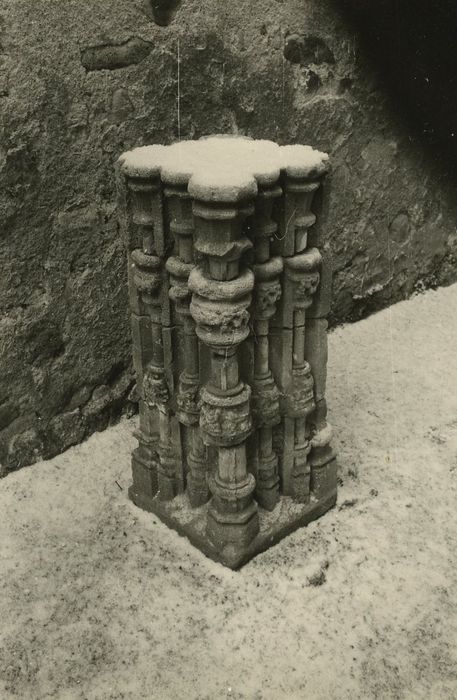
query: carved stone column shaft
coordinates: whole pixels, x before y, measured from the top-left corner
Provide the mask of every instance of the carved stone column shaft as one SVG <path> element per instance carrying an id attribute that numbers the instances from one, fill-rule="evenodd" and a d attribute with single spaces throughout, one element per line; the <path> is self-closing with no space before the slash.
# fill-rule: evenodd
<path id="1" fill-rule="evenodd" d="M 200 424 L 204 443 L 217 448 L 218 459 L 209 481 L 212 498 L 208 512 L 207 535 L 216 546 L 224 548 L 227 557 L 236 556 L 238 550 L 246 547 L 258 532 L 257 510 L 252 497 L 256 481 L 247 469 L 245 441 L 251 431 L 252 422 L 249 407 L 251 389 L 240 380 L 237 347 L 248 335 L 248 313 L 254 281 L 253 272 L 240 268 L 240 256 L 251 245 L 243 235 L 243 220 L 251 210 L 251 206 L 241 205 L 236 201 L 225 201 L 224 191 L 220 195 L 221 200 L 205 201 L 206 189 L 198 185 L 198 180 L 188 188 L 195 198 L 193 207 L 196 229 L 196 249 L 205 259 L 205 265 L 194 268 L 188 281 L 193 294 L 190 310 L 197 325 L 197 334 L 210 350 L 210 367 L 209 378 L 202 392 Z"/>
<path id="2" fill-rule="evenodd" d="M 188 469 L 187 488 L 191 505 L 196 508 L 207 502 L 210 496 L 207 480 L 207 456 L 198 425 L 200 409 L 199 347 L 194 322 L 190 312 L 190 298 L 191 294 L 188 284 L 189 275 L 194 266 L 194 224 L 191 200 L 186 187 L 167 187 L 166 192 L 168 197 L 170 217 L 170 229 L 174 237 L 176 255 L 168 258 L 166 267 L 170 275 L 170 287 L 169 296 L 174 301 L 177 315 L 182 322 L 183 370 L 180 376 L 177 397 L 177 415 L 183 427 L 189 434 L 190 451 L 187 460 Z"/>
<path id="3" fill-rule="evenodd" d="M 254 458 L 256 465 L 256 498 L 259 504 L 271 511 L 279 501 L 278 457 L 273 449 L 273 427 L 281 421 L 279 406 L 279 392 L 270 367 L 270 348 L 269 333 L 270 321 L 276 310 L 276 306 L 281 294 L 280 277 L 283 267 L 282 258 L 270 256 L 270 239 L 277 234 L 278 226 L 272 215 L 273 203 L 283 192 L 277 184 L 259 187 L 252 227 L 252 236 L 254 244 L 254 272 L 256 284 L 253 305 L 254 362 L 253 391 L 253 410 L 254 424 L 257 429 L 252 439 L 254 443 Z"/>
<path id="4" fill-rule="evenodd" d="M 153 497 L 158 489 L 158 446 L 159 442 L 158 423 L 156 410 L 145 402 L 143 387 L 144 375 L 150 362 L 156 362 L 158 352 L 161 348 L 161 324 L 153 310 L 154 296 L 158 291 L 161 281 L 157 272 L 160 262 L 154 254 L 154 219 L 151 213 L 150 202 L 159 195 L 160 185 L 156 172 L 149 177 L 128 177 L 124 185 L 127 191 L 128 213 L 128 272 L 132 335 L 134 346 L 133 360 L 137 379 L 137 390 L 139 401 L 139 427 L 136 434 L 139 444 L 132 456 L 133 489 L 149 498 Z"/>
<path id="5" fill-rule="evenodd" d="M 235 569 L 286 534 L 324 513 L 336 500 L 336 470 L 325 396 L 327 352 L 326 334 L 331 285 L 330 250 L 323 237 L 320 187 L 327 168 L 327 156 L 306 146 L 283 146 L 241 137 L 221 136 L 163 146 L 138 147 L 119 159 L 123 175 L 120 200 L 128 250 L 130 304 L 132 315 L 133 356 L 139 396 L 139 446 L 132 456 L 133 484 L 128 494 L 136 504 L 157 515 L 213 558 Z"/>
<path id="6" fill-rule="evenodd" d="M 142 247 L 133 249 L 130 255 L 132 268 L 131 277 L 131 287 L 136 291 L 140 317 L 149 318 L 149 322 L 139 322 L 133 317 L 134 332 L 140 333 L 140 347 L 149 347 L 149 355 L 138 355 L 136 365 L 140 404 L 140 452 L 143 442 L 150 449 L 152 436 L 144 430 L 149 430 L 155 412 L 155 422 L 158 427 L 158 441 L 154 434 L 154 445 L 158 452 L 158 459 L 154 461 L 160 498 L 171 499 L 183 489 L 179 452 L 180 441 L 176 439 L 176 426 L 173 426 L 169 408 L 169 390 L 165 376 L 164 359 L 164 335 L 170 322 L 163 257 L 165 250 L 163 218 L 162 191 L 159 173 L 156 168 L 146 172 L 133 173 L 126 167 L 127 183 L 131 196 L 132 223 L 139 231 L 137 241 Z"/>

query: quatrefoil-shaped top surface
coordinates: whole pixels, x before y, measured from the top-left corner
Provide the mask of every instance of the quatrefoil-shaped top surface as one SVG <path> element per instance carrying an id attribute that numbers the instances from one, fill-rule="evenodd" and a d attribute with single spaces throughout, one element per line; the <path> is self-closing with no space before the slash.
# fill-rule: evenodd
<path id="1" fill-rule="evenodd" d="M 130 177 L 160 177 L 164 183 L 176 186 L 188 186 L 189 193 L 192 197 L 205 201 L 238 201 L 255 196 L 259 186 L 270 186 L 278 180 L 281 171 L 285 171 L 290 178 L 318 178 L 328 170 L 328 155 L 305 145 L 280 146 L 269 140 L 258 140 L 236 136 L 222 135 L 208 137 L 197 140 L 182 141 L 169 146 L 155 145 L 139 147 L 125 153 L 119 159 L 122 171 Z"/>

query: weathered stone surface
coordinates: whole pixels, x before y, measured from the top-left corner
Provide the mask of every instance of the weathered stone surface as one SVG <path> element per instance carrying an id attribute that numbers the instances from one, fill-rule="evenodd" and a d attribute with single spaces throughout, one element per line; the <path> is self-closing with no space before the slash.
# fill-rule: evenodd
<path id="1" fill-rule="evenodd" d="M 155 145 L 132 149 L 122 155 L 117 164 L 126 182 L 118 182 L 120 227 L 128 231 L 138 247 L 127 246 L 134 364 L 140 393 L 140 429 L 136 435 L 139 445 L 132 454 L 133 483 L 128 493 L 135 504 L 157 514 L 216 560 L 235 569 L 265 546 L 265 529 L 270 543 L 286 531 L 265 521 L 265 511 L 278 512 L 293 500 L 318 516 L 334 504 L 337 482 L 322 471 L 335 456 L 330 446 L 331 428 L 325 421 L 326 335 L 327 319 L 305 317 L 320 287 L 326 262 L 317 248 L 308 246 L 308 234 L 317 217 L 311 210 L 314 197 L 329 169 L 328 155 L 305 145 L 279 146 L 271 141 L 219 135 L 197 140 L 185 140 L 171 146 Z M 199 509 L 199 538 L 195 538 L 196 517 L 184 525 L 174 514 L 186 505 Z M 175 311 L 166 319 L 159 309 L 165 292 Z M 305 522 L 292 512 L 285 518 L 291 530 Z M 276 233 L 284 233 L 284 242 L 275 252 L 271 244 Z M 145 407 L 156 416 L 156 421 L 145 421 Z M 274 219 L 273 206 L 276 201 L 279 221 Z M 309 323 L 311 344 L 305 342 Z M 270 328 L 279 301 L 280 310 Z M 313 239 L 321 242 L 317 228 Z M 312 480 L 316 468 L 321 478 Z"/>
<path id="2" fill-rule="evenodd" d="M 331 203 L 325 233 L 334 254 L 334 287 L 331 323 L 355 319 L 405 297 L 424 286 L 442 284 L 456 279 L 456 214 L 451 180 L 443 180 L 438 160 L 430 161 L 400 122 L 366 61 L 352 28 L 347 26 L 330 1 L 267 0 L 259 6 L 240 0 L 222 6 L 210 0 L 188 0 L 180 5 L 166 31 L 153 21 L 151 2 L 70 0 L 43 4 L 28 0 L 2 0 L 0 11 L 0 255 L 2 266 L 0 281 L 0 458 L 5 472 L 65 448 L 49 424 L 55 416 L 74 412 L 76 395 L 83 390 L 80 406 L 85 435 L 120 414 L 128 393 L 110 392 L 108 403 L 94 402 L 86 412 L 84 406 L 97 386 L 110 383 L 112 372 L 130 378 L 130 337 L 123 239 L 117 225 L 113 162 L 122 151 L 141 143 L 163 143 L 218 132 L 242 133 L 283 143 L 308 143 L 330 154 L 333 166 Z M 134 37 L 147 46 L 132 52 L 124 68 L 92 56 L 92 65 L 103 70 L 86 70 L 80 58 L 95 47 L 124 47 Z M 323 60 L 319 47 L 299 53 L 299 63 L 284 59 L 285 44 L 292 35 L 320 37 L 335 61 Z M 139 64 L 130 61 L 145 53 Z"/>
<path id="3" fill-rule="evenodd" d="M 137 37 L 134 37 L 121 44 L 106 44 L 83 49 L 81 53 L 81 63 L 87 71 L 104 70 L 102 69 L 112 70 L 125 67 L 139 63 L 148 55 L 152 48 L 150 44 Z"/>
<path id="4" fill-rule="evenodd" d="M 307 319 L 305 333 L 305 356 L 310 365 L 314 380 L 314 394 L 316 403 L 325 397 L 327 371 L 327 358 L 328 356 L 327 331 L 328 324 L 326 319 Z"/>
<path id="5" fill-rule="evenodd" d="M 119 88 L 113 93 L 111 115 L 111 120 L 116 124 L 122 124 L 131 114 L 134 110 L 134 106 L 130 100 L 128 91 L 123 88 Z"/>
<path id="6" fill-rule="evenodd" d="M 294 34 L 287 37 L 285 42 L 284 53 L 285 58 L 292 63 L 304 65 L 313 64 L 319 65 L 323 63 L 335 63 L 335 59 L 333 53 L 322 37 L 311 35 L 300 35 Z"/>

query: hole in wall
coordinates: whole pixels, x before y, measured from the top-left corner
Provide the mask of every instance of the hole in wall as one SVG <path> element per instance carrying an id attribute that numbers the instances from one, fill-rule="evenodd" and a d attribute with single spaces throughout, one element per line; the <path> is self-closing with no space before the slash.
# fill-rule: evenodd
<path id="1" fill-rule="evenodd" d="M 171 23 L 180 3 L 180 0 L 144 0 L 146 13 L 154 22 L 160 26 L 166 26 Z"/>

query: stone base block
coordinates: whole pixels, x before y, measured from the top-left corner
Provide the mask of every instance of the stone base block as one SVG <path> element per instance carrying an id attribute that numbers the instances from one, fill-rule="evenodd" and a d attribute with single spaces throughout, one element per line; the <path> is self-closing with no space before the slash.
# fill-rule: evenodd
<path id="1" fill-rule="evenodd" d="M 256 505 L 253 501 L 247 508 L 238 513 L 221 514 L 212 504 L 208 505 L 207 518 L 206 535 L 216 549 L 220 550 L 233 557 L 238 552 L 244 551 L 249 545 L 259 532 L 258 510 Z"/>
<path id="2" fill-rule="evenodd" d="M 259 531 L 252 541 L 244 546 L 234 543 L 226 543 L 218 548 L 207 536 L 208 510 L 212 509 L 210 503 L 196 509 L 191 507 L 187 493 L 181 494 L 169 502 L 160 501 L 157 497 L 149 498 L 135 491 L 132 486 L 129 490 L 130 499 L 139 507 L 158 516 L 166 525 L 185 537 L 208 557 L 234 570 L 238 569 L 259 553 L 263 552 L 297 529 L 318 518 L 335 505 L 337 496 L 336 486 L 324 492 L 323 485 L 333 483 L 333 479 L 328 477 L 334 467 L 326 464 L 327 480 L 318 481 L 321 495 L 318 500 L 312 492 L 309 503 L 303 504 L 297 503 L 290 497 L 281 496 L 277 505 L 271 512 L 258 507 L 258 517 Z"/>
<path id="3" fill-rule="evenodd" d="M 143 457 L 141 448 L 137 448 L 133 451 L 132 458 L 132 466 L 133 486 L 134 490 L 139 492 L 151 498 L 157 493 L 158 488 L 157 465 L 151 458 L 147 459 Z"/>
<path id="4" fill-rule="evenodd" d="M 192 507 L 196 508 L 208 502 L 210 496 L 210 492 L 206 480 L 200 480 L 196 479 L 189 475 L 187 482 L 187 489 L 190 502 Z"/>
<path id="5" fill-rule="evenodd" d="M 311 489 L 313 494 L 316 499 L 321 499 L 327 493 L 330 491 L 336 491 L 337 487 L 337 463 L 335 458 L 333 457 L 328 463 L 321 466 L 311 467 Z"/>
<path id="6" fill-rule="evenodd" d="M 273 510 L 277 504 L 279 499 L 279 477 L 275 475 L 265 479 L 259 478 L 256 485 L 255 498 L 259 505 L 263 508 L 269 511 Z"/>

